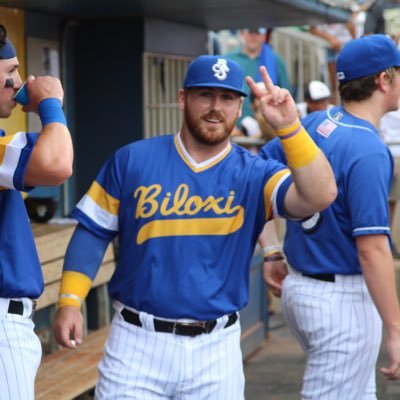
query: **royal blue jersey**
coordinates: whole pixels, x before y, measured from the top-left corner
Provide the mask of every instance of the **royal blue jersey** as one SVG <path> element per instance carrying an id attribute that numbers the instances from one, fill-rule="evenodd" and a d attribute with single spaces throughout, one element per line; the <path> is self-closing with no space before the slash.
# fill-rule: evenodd
<path id="1" fill-rule="evenodd" d="M 230 145 L 218 155 L 202 164 L 196 164 L 185 150 L 178 135 L 167 135 L 130 144 L 120 149 L 106 162 L 90 189 L 78 204 L 72 215 L 97 236 L 110 239 L 119 234 L 119 258 L 116 270 L 108 286 L 111 297 L 133 308 L 166 318 L 190 318 L 200 320 L 210 320 L 241 309 L 248 303 L 249 266 L 257 239 L 267 219 L 271 219 L 273 211 L 277 214 L 283 215 L 283 199 L 292 180 L 289 170 L 283 165 L 275 161 L 266 162 L 237 146 Z"/>
<path id="2" fill-rule="evenodd" d="M 40 265 L 27 212 L 20 191 L 23 190 L 27 191 L 32 188 L 24 188 L 23 181 L 30 156 L 38 134 L 20 132 L 14 135 L 4 136 L 4 132 L 0 130 L 0 298 L 15 298 L 26 297 L 37 298 L 43 292 L 43 279 Z"/>
<path id="3" fill-rule="evenodd" d="M 330 207 L 306 220 L 298 222 L 287 221 L 284 248 L 289 264 L 298 271 L 313 274 L 325 273 L 342 274 L 360 274 L 361 268 L 358 259 L 355 237 L 362 235 L 370 235 L 379 234 L 390 235 L 388 203 L 388 197 L 393 174 L 393 158 L 373 125 L 346 112 L 342 106 L 327 110 L 310 114 L 301 121 L 305 128 L 318 146 L 325 154 L 333 169 L 338 189 L 338 196 Z M 279 141 L 274 140 L 261 148 L 260 155 L 266 159 L 276 159 L 286 164 L 286 159 Z"/>

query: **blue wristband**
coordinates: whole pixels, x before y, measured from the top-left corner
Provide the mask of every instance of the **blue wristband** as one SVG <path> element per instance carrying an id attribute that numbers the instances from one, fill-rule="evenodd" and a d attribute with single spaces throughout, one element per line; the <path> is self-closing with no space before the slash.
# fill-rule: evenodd
<path id="1" fill-rule="evenodd" d="M 46 98 L 39 103 L 38 107 L 38 111 L 41 122 L 43 127 L 48 124 L 56 122 L 62 124 L 67 125 L 66 120 L 64 113 L 62 109 L 61 102 L 58 98 Z"/>

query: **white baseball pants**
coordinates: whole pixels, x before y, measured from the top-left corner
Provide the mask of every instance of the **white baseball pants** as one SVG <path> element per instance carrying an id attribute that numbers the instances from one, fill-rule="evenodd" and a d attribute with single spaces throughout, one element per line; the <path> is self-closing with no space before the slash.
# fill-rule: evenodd
<path id="1" fill-rule="evenodd" d="M 242 356 L 240 346 L 240 325 L 238 321 L 230 327 L 223 329 L 228 317 L 221 317 L 212 332 L 193 337 L 181 336 L 174 334 L 154 331 L 153 316 L 143 312 L 139 313 L 143 327 L 135 326 L 124 321 L 119 312 L 123 307 L 120 303 L 115 303 L 116 313 L 112 322 L 110 334 L 105 346 L 104 354 L 99 366 L 99 379 L 94 396 L 98 400 L 109 400 L 132 399 L 145 400 L 149 399 L 198 400 L 244 400 L 244 378 Z"/>
<path id="2" fill-rule="evenodd" d="M 291 270 L 284 282 L 282 298 L 282 310 L 287 323 L 306 353 L 307 359 L 301 394 L 302 400 L 376 400 L 375 368 L 382 337 L 382 322 L 369 293 L 362 275 L 335 275 L 335 282 L 325 282 L 302 276 L 299 272 Z"/>
<path id="3" fill-rule="evenodd" d="M 10 299 L 0 298 L 0 400 L 34 400 L 34 382 L 41 359 L 42 351 L 40 340 L 34 332 L 34 324 L 30 318 L 32 311 L 32 301 L 29 299 L 14 299 L 23 302 L 23 315 L 9 314 L 8 309 Z"/>

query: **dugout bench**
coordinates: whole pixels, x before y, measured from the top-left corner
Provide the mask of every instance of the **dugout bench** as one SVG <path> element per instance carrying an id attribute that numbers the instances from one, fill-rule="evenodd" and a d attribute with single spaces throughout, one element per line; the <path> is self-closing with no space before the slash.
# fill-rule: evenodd
<path id="1" fill-rule="evenodd" d="M 47 313 L 50 325 L 37 331 L 42 343 L 43 351 L 43 358 L 38 373 L 35 386 L 35 400 L 70 400 L 86 393 L 94 388 L 98 377 L 97 366 L 102 355 L 104 343 L 108 334 L 110 319 L 110 304 L 106 286 L 115 269 L 115 259 L 113 247 L 109 246 L 106 252 L 100 269 L 95 279 L 87 301 L 82 308 L 85 319 L 85 336 L 83 344 L 75 350 L 66 349 L 62 348 L 55 343 L 51 325 L 54 319 L 61 277 L 64 256 L 71 236 L 75 228 L 75 224 L 60 225 L 56 224 L 32 224 L 36 244 L 43 272 L 45 288 L 44 292 L 38 300 L 34 320 L 35 324 L 40 313 Z M 88 327 L 88 321 L 94 315 L 98 329 L 91 331 Z M 87 307 L 88 302 L 93 304 Z M 90 316 L 87 314 L 90 309 Z"/>

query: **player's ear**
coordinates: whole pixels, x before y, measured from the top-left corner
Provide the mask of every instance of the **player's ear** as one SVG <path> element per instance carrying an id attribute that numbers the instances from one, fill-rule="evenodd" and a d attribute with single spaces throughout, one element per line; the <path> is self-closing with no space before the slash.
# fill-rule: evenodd
<path id="1" fill-rule="evenodd" d="M 387 72 L 385 71 L 383 71 L 377 75 L 375 81 L 378 88 L 385 91 L 385 92 L 391 88 L 392 84 L 391 80 Z"/>
<path id="2" fill-rule="evenodd" d="M 240 118 L 242 115 L 242 108 L 244 100 L 243 96 L 242 98 L 241 96 L 240 103 L 238 114 L 238 118 Z"/>
<path id="3" fill-rule="evenodd" d="M 187 93 L 184 89 L 180 89 L 178 95 L 178 103 L 180 111 L 184 111 L 185 105 L 185 98 Z"/>

